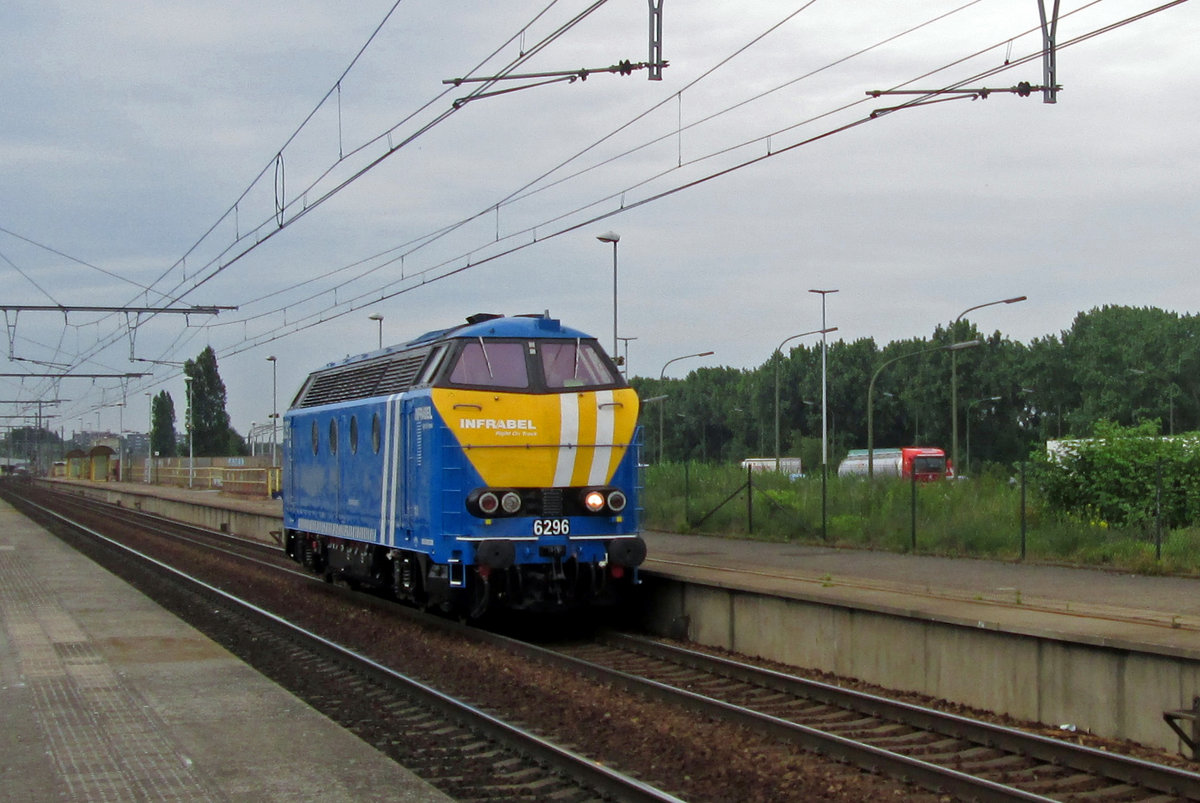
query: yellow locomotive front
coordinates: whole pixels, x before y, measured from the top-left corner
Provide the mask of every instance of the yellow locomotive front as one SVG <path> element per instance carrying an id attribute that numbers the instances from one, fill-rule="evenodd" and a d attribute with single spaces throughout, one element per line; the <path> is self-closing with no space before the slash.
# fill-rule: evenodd
<path id="1" fill-rule="evenodd" d="M 466 516 L 447 518 L 445 531 L 456 543 L 471 543 L 476 574 L 510 607 L 540 605 L 572 595 L 591 599 L 603 595 L 614 582 L 630 582 L 646 550 L 638 531 L 637 396 L 593 338 L 563 327 L 551 318 L 491 319 L 456 332 L 430 390 L 435 429 L 443 429 L 448 446 L 462 461 L 446 456 L 443 462 L 462 468 L 447 475 L 445 493 L 460 498 Z"/>

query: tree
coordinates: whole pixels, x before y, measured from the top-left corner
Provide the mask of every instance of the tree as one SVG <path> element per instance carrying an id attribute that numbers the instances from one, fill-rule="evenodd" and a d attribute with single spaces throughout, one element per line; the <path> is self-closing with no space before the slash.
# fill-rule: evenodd
<path id="1" fill-rule="evenodd" d="M 151 450 L 153 454 L 164 457 L 172 457 L 176 455 L 176 449 L 177 437 L 175 428 L 176 416 L 173 400 L 169 393 L 164 390 L 153 398 L 151 413 L 152 422 L 151 441 Z"/>
<path id="2" fill-rule="evenodd" d="M 196 456 L 228 456 L 231 452 L 230 422 L 226 407 L 226 389 L 218 371 L 215 353 L 209 345 L 193 360 L 186 361 L 184 367 L 185 376 L 190 385 L 189 398 L 191 409 L 190 424 L 192 428 L 192 441 Z"/>
<path id="3" fill-rule="evenodd" d="M 3 445 L 0 449 L 4 455 L 14 459 L 25 460 L 32 463 L 37 461 L 39 455 L 43 454 L 60 452 L 62 448 L 62 441 L 58 434 L 48 429 L 29 426 L 12 428 L 3 438 Z"/>
<path id="4" fill-rule="evenodd" d="M 954 330 L 939 325 L 930 336 L 877 345 L 872 338 L 829 343 L 828 390 L 830 464 L 835 467 L 847 449 L 866 446 L 867 391 L 872 375 L 891 358 L 910 355 L 880 373 L 872 402 L 875 447 L 914 443 L 949 448 L 951 441 L 950 352 L 938 349 L 956 341 L 980 339 L 983 345 L 956 355 L 959 438 L 964 445 L 969 433 L 971 462 L 981 470 L 987 463 L 1008 466 L 1042 448 L 1040 441 L 1068 437 L 1089 437 L 1098 422 L 1111 421 L 1126 426 L 1157 421 L 1166 435 L 1193 430 L 1200 424 L 1200 317 L 1154 309 L 1108 306 L 1077 315 L 1071 329 L 1021 345 L 998 332 L 986 337 L 966 318 Z M 661 436 L 664 459 L 734 462 L 746 457 L 773 455 L 776 371 L 779 376 L 780 447 L 783 454 L 802 453 L 811 467 L 820 442 L 820 344 L 800 343 L 751 370 L 700 368 L 681 380 L 632 379 L 642 398 L 667 397 L 644 408 L 646 458 L 656 459 Z"/>

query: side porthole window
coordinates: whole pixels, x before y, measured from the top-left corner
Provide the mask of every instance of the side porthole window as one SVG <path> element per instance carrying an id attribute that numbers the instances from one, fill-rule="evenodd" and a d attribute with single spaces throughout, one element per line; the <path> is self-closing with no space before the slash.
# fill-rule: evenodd
<path id="1" fill-rule="evenodd" d="M 338 449 L 338 430 L 336 417 L 330 420 L 329 429 L 329 446 L 331 454 L 336 454 Z"/>
<path id="2" fill-rule="evenodd" d="M 316 455 L 319 453 L 319 429 L 317 421 L 315 419 L 312 423 L 311 431 L 312 449 L 313 454 Z"/>
<path id="3" fill-rule="evenodd" d="M 349 442 L 351 453 L 356 455 L 358 444 L 358 433 L 357 416 L 352 415 L 349 424 Z"/>
<path id="4" fill-rule="evenodd" d="M 380 419 L 378 413 L 374 413 L 372 420 L 372 446 L 374 454 L 378 454 L 381 446 L 381 430 Z"/>

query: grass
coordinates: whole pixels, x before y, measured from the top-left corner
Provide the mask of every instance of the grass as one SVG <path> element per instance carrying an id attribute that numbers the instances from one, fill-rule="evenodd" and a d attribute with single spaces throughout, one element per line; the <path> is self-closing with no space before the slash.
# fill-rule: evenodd
<path id="1" fill-rule="evenodd" d="M 914 488 L 910 482 L 893 478 L 866 479 L 829 477 L 826 492 L 826 541 L 822 539 L 822 486 L 819 475 L 793 480 L 771 472 L 751 475 L 752 495 L 748 506 L 745 471 L 738 468 L 691 463 L 654 465 L 644 469 L 643 524 L 646 528 L 780 542 L 816 543 L 899 552 L 912 552 Z M 1200 574 L 1200 526 L 1163 532 L 1160 558 L 1157 553 L 1153 528 L 1116 529 L 1101 522 L 1076 520 L 1048 510 L 1033 487 L 1027 487 L 1024 515 L 1025 560 L 1109 567 L 1139 573 Z M 1002 474 L 984 475 L 969 481 L 928 483 L 916 485 L 916 553 L 1018 561 L 1022 551 L 1021 490 L 1016 480 Z"/>

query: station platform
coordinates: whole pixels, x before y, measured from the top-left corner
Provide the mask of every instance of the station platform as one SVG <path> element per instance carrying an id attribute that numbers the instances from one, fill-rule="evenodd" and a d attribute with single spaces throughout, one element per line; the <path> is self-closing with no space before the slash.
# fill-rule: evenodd
<path id="1" fill-rule="evenodd" d="M 649 555 L 643 570 L 682 580 L 825 604 L 849 606 L 882 613 L 1026 635 L 1200 660 L 1200 578 L 1140 575 L 1093 568 L 903 554 L 655 532 L 645 532 Z"/>
<path id="2" fill-rule="evenodd" d="M 8 506 L 0 502 L 0 791 L 5 801 L 162 800 L 213 801 L 448 801 L 447 797 L 262 676 L 217 645 Z"/>

